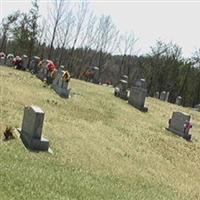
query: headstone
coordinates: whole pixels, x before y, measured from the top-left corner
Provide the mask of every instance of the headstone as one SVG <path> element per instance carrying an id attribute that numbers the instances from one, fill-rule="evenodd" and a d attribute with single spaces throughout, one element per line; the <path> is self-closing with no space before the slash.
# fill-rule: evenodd
<path id="1" fill-rule="evenodd" d="M 168 102 L 169 96 L 170 93 L 168 92 L 167 91 L 165 101 Z"/>
<path id="2" fill-rule="evenodd" d="M 182 97 L 180 96 L 179 95 L 176 99 L 176 104 L 180 106 L 182 101 Z"/>
<path id="3" fill-rule="evenodd" d="M 23 118 L 22 127 L 20 132 L 20 136 L 24 144 L 27 148 L 31 150 L 42 151 L 47 151 L 49 147 L 49 141 L 46 139 L 42 137 L 42 132 L 44 117 L 44 112 L 39 107 L 35 106 L 26 106 L 24 110 L 24 114 Z"/>
<path id="4" fill-rule="evenodd" d="M 193 108 L 197 111 L 200 112 L 200 104 L 198 104 Z"/>
<path id="5" fill-rule="evenodd" d="M 159 99 L 159 95 L 160 97 L 158 90 L 155 94 L 155 98 Z"/>
<path id="6" fill-rule="evenodd" d="M 134 87 L 139 87 L 145 89 L 147 89 L 147 84 L 145 79 L 138 79 L 140 80 L 136 80 L 134 83 Z"/>
<path id="7" fill-rule="evenodd" d="M 191 134 L 190 136 L 189 131 L 191 127 L 190 118 L 191 118 L 189 114 L 180 112 L 173 112 L 172 117 L 169 121 L 169 127 L 167 128 L 166 129 L 186 139 L 187 140 L 191 140 Z"/>
<path id="8" fill-rule="evenodd" d="M 120 80 L 117 86 L 118 87 L 115 87 L 114 91 L 114 95 L 121 98 L 125 100 L 128 100 L 128 89 L 127 91 L 128 86 L 128 82 L 124 80 Z"/>
<path id="9" fill-rule="evenodd" d="M 166 92 L 164 91 L 162 91 L 160 95 L 160 100 L 165 101 L 166 99 Z"/>
<path id="10" fill-rule="evenodd" d="M 51 86 L 57 94 L 61 96 L 61 97 L 68 98 L 70 97 L 70 91 L 71 89 L 69 87 L 69 82 L 63 81 L 62 78 L 63 73 L 62 69 L 60 69 L 56 72 L 55 76 L 55 80 L 54 78 L 52 85 Z"/>
<path id="11" fill-rule="evenodd" d="M 148 110 L 148 108 L 144 106 L 145 104 L 145 99 L 147 94 L 146 83 L 144 79 L 142 79 L 140 80 L 135 82 L 135 84 L 132 88 L 131 86 L 130 95 L 128 101 L 128 103 L 135 107 L 136 108 L 144 112 L 147 112 Z"/>
<path id="12" fill-rule="evenodd" d="M 41 66 L 37 74 L 36 75 L 39 79 L 43 81 L 46 80 L 48 72 L 48 70 L 46 66 Z"/>
<path id="13" fill-rule="evenodd" d="M 8 54 L 6 58 L 6 65 L 9 66 L 13 66 L 13 63 L 12 62 L 14 58 L 14 55 L 12 54 Z"/>
<path id="14" fill-rule="evenodd" d="M 40 59 L 40 58 L 36 56 L 34 56 L 31 61 L 30 63 L 29 70 L 30 70 L 35 74 L 37 74 L 39 70 L 38 63 L 39 65 Z"/>
<path id="15" fill-rule="evenodd" d="M 94 73 L 92 80 L 92 83 L 99 84 L 99 72 L 100 74 L 99 69 L 98 67 L 93 67 L 92 70 Z"/>
<path id="16" fill-rule="evenodd" d="M 0 52 L 0 65 L 5 65 L 6 59 L 6 55 L 2 52 Z"/>
<path id="17" fill-rule="evenodd" d="M 23 55 L 22 58 L 22 65 L 23 69 L 27 69 L 28 65 L 28 56 L 27 55 Z"/>
<path id="18" fill-rule="evenodd" d="M 122 75 L 121 80 L 124 80 L 128 82 L 128 76 L 126 75 Z"/>

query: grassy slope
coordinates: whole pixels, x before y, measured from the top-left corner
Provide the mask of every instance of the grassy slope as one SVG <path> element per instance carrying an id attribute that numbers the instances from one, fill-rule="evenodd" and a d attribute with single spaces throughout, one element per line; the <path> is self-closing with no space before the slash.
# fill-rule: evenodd
<path id="1" fill-rule="evenodd" d="M 67 100 L 61 98 L 48 88 L 42 87 L 43 83 L 28 73 L 18 71 L 4 67 L 0 67 L 0 106 L 0 128 L 1 134 L 7 125 L 21 127 L 24 106 L 33 104 L 41 107 L 45 112 L 44 134 L 50 141 L 54 154 L 42 153 L 32 153 L 26 150 L 18 139 L 7 142 L 0 141 L 0 197 L 5 200 L 40 199 L 66 199 L 146 199 L 181 199 L 200 199 L 200 113 L 148 97 L 146 103 L 149 108 L 149 113 L 142 113 L 129 105 L 124 101 L 114 97 L 111 88 L 90 84 L 82 81 L 72 80 L 71 85 L 73 89 L 73 97 Z M 164 130 L 172 111 L 184 111 L 192 115 L 193 127 L 193 142 L 188 142 Z"/>

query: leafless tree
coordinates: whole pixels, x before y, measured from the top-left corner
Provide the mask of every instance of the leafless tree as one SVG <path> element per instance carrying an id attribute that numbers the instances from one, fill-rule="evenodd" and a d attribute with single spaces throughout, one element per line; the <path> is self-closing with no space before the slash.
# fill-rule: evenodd
<path id="1" fill-rule="evenodd" d="M 75 57 L 74 52 L 74 51 L 82 33 L 83 29 L 83 27 L 86 16 L 88 12 L 88 2 L 83 1 L 76 4 L 75 13 L 75 27 L 73 40 L 71 50 L 68 59 L 68 69 L 71 71 L 73 67 L 74 57 Z"/>
<path id="2" fill-rule="evenodd" d="M 48 59 L 51 59 L 54 46 L 54 42 L 57 36 L 57 31 L 61 21 L 63 20 L 65 12 L 65 1 L 63 0 L 54 0 L 53 3 L 53 8 L 50 9 L 50 16 L 49 16 L 51 20 L 51 26 L 53 27 L 51 37 L 50 45 L 50 49 L 48 55 Z"/>

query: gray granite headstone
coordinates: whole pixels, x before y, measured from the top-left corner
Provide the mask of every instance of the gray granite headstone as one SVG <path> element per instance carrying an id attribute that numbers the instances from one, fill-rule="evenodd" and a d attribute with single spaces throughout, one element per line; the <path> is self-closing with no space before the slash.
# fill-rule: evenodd
<path id="1" fill-rule="evenodd" d="M 23 69 L 27 69 L 28 63 L 28 56 L 27 55 L 23 55 L 22 58 L 22 63 Z"/>
<path id="2" fill-rule="evenodd" d="M 14 55 L 12 54 L 8 54 L 6 58 L 6 65 L 9 66 L 13 66 L 12 62 L 14 57 Z"/>
<path id="3" fill-rule="evenodd" d="M 169 98 L 169 94 L 171 93 L 167 92 L 166 95 L 165 101 L 168 102 Z"/>
<path id="4" fill-rule="evenodd" d="M 166 92 L 164 91 L 162 91 L 160 95 L 160 100 L 165 101 L 166 99 Z"/>
<path id="5" fill-rule="evenodd" d="M 147 112 L 148 110 L 148 108 L 144 106 L 145 104 L 145 99 L 147 95 L 146 83 L 144 79 L 142 79 L 140 80 L 135 82 L 135 86 L 131 87 L 128 102 L 130 104 L 136 108 L 144 112 Z"/>
<path id="6" fill-rule="evenodd" d="M 116 88 L 115 86 L 114 93 L 114 95 L 121 98 L 121 99 L 128 100 L 128 89 L 127 91 L 128 86 L 128 82 L 124 80 L 121 79 L 118 84 Z"/>
<path id="7" fill-rule="evenodd" d="M 122 75 L 121 79 L 127 81 L 128 83 L 128 76 L 126 75 Z"/>
<path id="8" fill-rule="evenodd" d="M 92 70 L 94 73 L 92 80 L 92 83 L 99 84 L 99 74 L 100 72 L 98 67 L 93 67 Z"/>
<path id="9" fill-rule="evenodd" d="M 29 149 L 39 151 L 47 151 L 49 147 L 49 141 L 42 137 L 42 132 L 44 117 L 44 112 L 39 107 L 35 106 L 26 106 L 24 110 L 24 114 L 23 118 L 22 127 L 20 133 L 21 133 L 20 136 L 25 146 Z"/>
<path id="10" fill-rule="evenodd" d="M 176 104 L 180 106 L 182 101 L 182 97 L 180 96 L 179 95 L 176 99 Z"/>
<path id="11" fill-rule="evenodd" d="M 57 94 L 61 96 L 61 97 L 68 98 L 70 97 L 70 92 L 71 88 L 69 88 L 69 82 L 64 81 L 62 80 L 62 76 L 63 72 L 62 69 L 60 69 L 56 72 L 55 79 L 54 78 L 53 82 L 51 86 Z"/>
<path id="12" fill-rule="evenodd" d="M 189 140 L 191 139 L 191 135 L 189 133 L 189 128 L 186 127 L 186 124 L 190 122 L 190 118 L 191 118 L 189 114 L 180 112 L 173 112 L 172 117 L 169 121 L 169 127 L 166 129 L 188 140 Z"/>
<path id="13" fill-rule="evenodd" d="M 200 112 L 200 104 L 198 104 L 193 108 L 197 111 Z"/>
<path id="14" fill-rule="evenodd" d="M 1 56 L 0 59 L 0 65 L 5 65 L 6 61 L 6 57 L 5 56 Z"/>
<path id="15" fill-rule="evenodd" d="M 155 98 L 159 99 L 159 95 L 160 97 L 158 90 L 155 94 Z"/>
<path id="16" fill-rule="evenodd" d="M 36 75 L 40 80 L 44 81 L 46 79 L 48 74 L 48 70 L 46 66 L 41 66 L 37 74 Z"/>
<path id="17" fill-rule="evenodd" d="M 38 65 L 40 61 L 40 57 L 34 56 L 31 61 L 30 64 L 29 69 L 35 74 L 37 74 L 39 70 L 39 69 Z"/>

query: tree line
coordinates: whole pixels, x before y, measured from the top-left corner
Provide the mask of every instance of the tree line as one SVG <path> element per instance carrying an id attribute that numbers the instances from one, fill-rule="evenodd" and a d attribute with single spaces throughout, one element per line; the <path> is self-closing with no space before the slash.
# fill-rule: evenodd
<path id="1" fill-rule="evenodd" d="M 49 59 L 54 61 L 58 66 L 63 65 L 69 70 L 73 77 L 80 78 L 81 73 L 88 68 L 92 66 L 97 66 L 100 70 L 100 82 L 103 83 L 110 81 L 114 86 L 119 81 L 120 77 L 124 74 L 128 76 L 129 86 L 137 79 L 144 77 L 147 81 L 149 96 L 154 96 L 156 91 L 170 91 L 169 101 L 173 103 L 177 96 L 181 96 L 183 100 L 183 105 L 193 107 L 200 102 L 200 49 L 196 49 L 190 58 L 184 58 L 182 52 L 182 48 L 173 42 L 166 43 L 159 40 L 155 42 L 148 54 L 137 56 L 135 46 L 137 39 L 133 32 L 125 33 L 121 33 L 113 22 L 111 16 L 105 15 L 98 17 L 91 11 L 87 2 L 67 2 L 63 0 L 54 0 L 49 6 L 47 17 L 40 16 L 39 12 L 39 8 L 37 0 L 33 0 L 31 8 L 28 13 L 17 11 L 3 18 L 0 25 L 0 51 L 7 53 L 12 53 L 15 55 L 27 55 L 29 58 L 29 65 L 32 57 L 36 55 L 43 59 Z"/>

